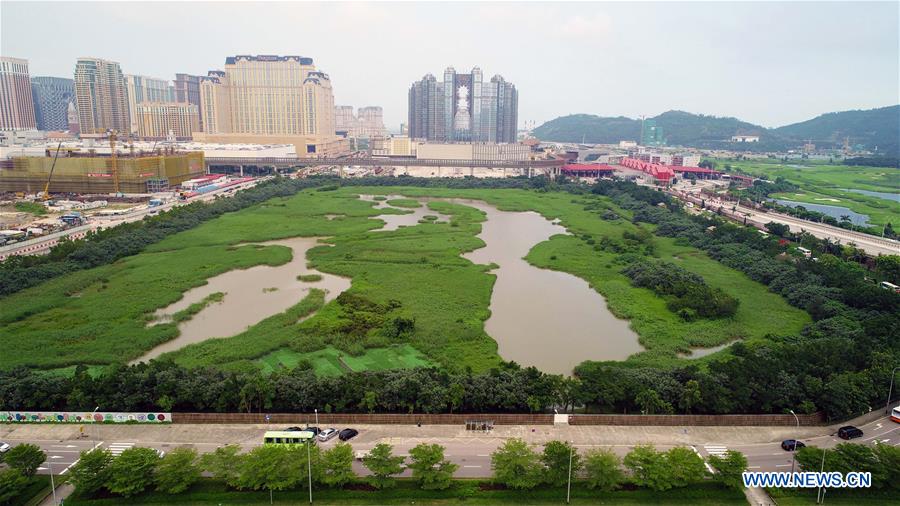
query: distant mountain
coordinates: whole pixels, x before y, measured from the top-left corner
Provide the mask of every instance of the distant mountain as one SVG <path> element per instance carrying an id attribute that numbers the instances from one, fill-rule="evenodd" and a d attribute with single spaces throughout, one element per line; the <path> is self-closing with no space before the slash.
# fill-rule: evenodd
<path id="1" fill-rule="evenodd" d="M 855 110 L 823 114 L 811 120 L 780 127 L 773 130 L 776 134 L 790 139 L 803 140 L 807 139 L 817 144 L 843 145 L 845 138 L 849 137 L 849 144 L 854 145 L 861 144 L 873 150 L 877 147 L 879 153 L 896 156 L 900 148 L 900 104 L 871 110 Z"/>
<path id="2" fill-rule="evenodd" d="M 878 146 L 878 152 L 896 156 L 899 146 L 900 105 L 866 111 L 849 111 L 825 114 L 811 120 L 774 129 L 770 129 L 734 118 L 699 115 L 681 111 L 668 111 L 651 119 L 662 129 L 668 144 L 710 149 L 721 148 L 728 149 L 737 146 L 729 141 L 732 135 L 760 135 L 760 143 L 740 144 L 741 149 L 766 150 L 781 150 L 797 147 L 807 140 L 822 146 L 842 146 L 845 137 L 849 136 L 852 145 L 861 144 L 870 150 Z M 598 143 L 616 143 L 621 140 L 639 140 L 642 121 L 625 117 L 603 117 L 585 114 L 575 114 L 554 119 L 536 128 L 533 133 L 539 139 L 548 141 Z"/>

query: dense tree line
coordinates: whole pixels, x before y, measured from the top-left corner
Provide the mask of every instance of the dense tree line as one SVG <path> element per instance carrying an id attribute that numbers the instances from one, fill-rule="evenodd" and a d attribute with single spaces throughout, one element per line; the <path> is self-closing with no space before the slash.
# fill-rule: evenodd
<path id="1" fill-rule="evenodd" d="M 843 161 L 843 165 L 854 166 L 862 166 L 885 167 L 900 168 L 900 158 L 893 156 L 879 156 L 877 157 L 858 157 L 848 158 Z"/>
<path id="2" fill-rule="evenodd" d="M 646 195 L 648 190 L 631 184 L 601 182 L 592 191 L 612 197 L 620 205 L 634 211 L 634 221 L 656 224 L 658 235 L 672 237 L 707 252 L 713 258 L 763 284 L 795 306 L 807 311 L 815 320 L 798 336 L 770 336 L 772 343 L 747 346 L 740 342 L 731 346 L 731 358 L 712 362 L 704 372 L 690 367 L 667 372 L 623 368 L 605 364 L 585 363 L 576 370 L 587 392 L 597 392 L 598 398 L 587 403 L 603 410 L 648 409 L 722 413 L 751 411 L 774 412 L 824 410 L 830 418 L 850 417 L 885 403 L 891 368 L 900 363 L 900 297 L 869 280 L 870 273 L 857 262 L 853 250 L 828 242 L 805 236 L 803 244 L 812 249 L 817 260 L 788 256 L 789 245 L 775 237 L 762 236 L 755 229 L 729 223 L 714 216 L 688 215 L 671 201 L 663 201 L 666 207 L 659 207 L 660 199 Z M 885 257 L 883 272 L 892 272 L 897 257 Z M 642 392 L 652 389 L 653 394 L 644 394 L 642 405 L 634 402 Z M 690 381 L 696 382 L 697 392 L 686 388 Z"/>
<path id="3" fill-rule="evenodd" d="M 729 317 L 736 313 L 739 301 L 719 289 L 708 286 L 701 277 L 669 262 L 641 260 L 632 263 L 622 271 L 632 282 L 634 286 L 648 288 L 660 295 L 667 297 L 667 307 L 684 319 L 689 321 L 701 317 L 706 318 Z"/>

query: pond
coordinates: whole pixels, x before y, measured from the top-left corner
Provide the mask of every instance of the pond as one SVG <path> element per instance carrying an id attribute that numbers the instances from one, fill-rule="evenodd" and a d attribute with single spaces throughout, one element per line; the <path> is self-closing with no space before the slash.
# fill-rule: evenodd
<path id="1" fill-rule="evenodd" d="M 331 300 L 350 287 L 350 279 L 306 268 L 306 252 L 313 247 L 320 245 L 318 237 L 299 237 L 258 243 L 262 245 L 279 245 L 291 248 L 293 256 L 290 262 L 277 267 L 257 266 L 242 270 L 238 269 L 229 271 L 208 279 L 205 285 L 188 290 L 179 301 L 155 312 L 156 321 L 170 321 L 173 314 L 183 310 L 212 294 L 220 292 L 225 294 L 221 302 L 213 302 L 190 319 L 180 324 L 178 337 L 159 345 L 132 363 L 150 360 L 164 353 L 215 337 L 228 337 L 236 335 L 267 317 L 283 312 L 303 299 L 312 287 L 326 290 L 326 301 Z M 302 282 L 296 278 L 301 274 L 319 274 L 322 280 L 311 282 Z"/>
<path id="2" fill-rule="evenodd" d="M 507 212 L 481 201 L 459 199 L 415 198 L 421 202 L 440 200 L 469 206 L 483 211 L 487 217 L 478 236 L 486 243 L 485 247 L 463 255 L 474 263 L 499 265 L 492 273 L 498 276 L 493 288 L 490 304 L 491 315 L 485 323 L 485 330 L 497 342 L 500 356 L 523 366 L 534 366 L 544 372 L 570 375 L 576 365 L 586 360 L 623 360 L 635 353 L 643 351 L 636 333 L 629 328 L 629 321 L 617 319 L 608 309 L 605 299 L 584 280 L 568 273 L 538 268 L 523 259 L 533 247 L 555 235 L 568 233 L 564 227 L 534 212 Z M 392 215 L 382 215 L 375 218 L 384 220 Z"/>
<path id="3" fill-rule="evenodd" d="M 801 206 L 811 211 L 816 211 L 840 220 L 843 215 L 849 216 L 852 223 L 856 225 L 868 225 L 868 215 L 855 212 L 846 207 L 820 204 L 799 202 L 782 199 L 772 199 L 780 204 L 792 207 L 797 207 Z"/>

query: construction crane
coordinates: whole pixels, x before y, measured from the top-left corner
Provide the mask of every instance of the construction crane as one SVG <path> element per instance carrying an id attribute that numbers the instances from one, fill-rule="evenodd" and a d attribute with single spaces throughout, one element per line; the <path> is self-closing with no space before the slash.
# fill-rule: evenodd
<path id="1" fill-rule="evenodd" d="M 48 177 L 48 179 L 45 185 L 42 198 L 42 201 L 49 201 L 50 197 L 49 189 L 52 177 L 59 154 L 61 147 L 62 142 L 59 142 L 51 167 Z"/>

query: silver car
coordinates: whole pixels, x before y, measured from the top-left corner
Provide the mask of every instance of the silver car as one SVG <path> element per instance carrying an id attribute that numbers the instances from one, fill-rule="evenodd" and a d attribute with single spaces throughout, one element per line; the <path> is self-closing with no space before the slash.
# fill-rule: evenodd
<path id="1" fill-rule="evenodd" d="M 319 440 L 323 442 L 330 440 L 338 435 L 338 431 L 334 428 L 328 428 L 321 431 L 318 435 Z"/>
<path id="2" fill-rule="evenodd" d="M 11 448 L 11 444 L 1 441 L 0 442 L 0 453 L 4 453 L 8 452 Z"/>

